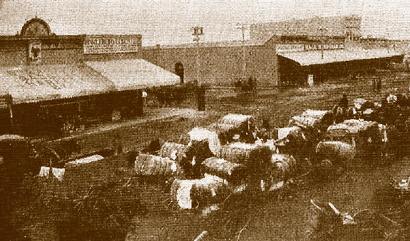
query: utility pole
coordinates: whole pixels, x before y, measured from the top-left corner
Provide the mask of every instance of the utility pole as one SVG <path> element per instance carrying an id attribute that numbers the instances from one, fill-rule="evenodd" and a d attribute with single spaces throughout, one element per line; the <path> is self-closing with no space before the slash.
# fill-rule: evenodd
<path id="1" fill-rule="evenodd" d="M 246 78 L 246 56 L 245 39 L 245 32 L 247 29 L 246 25 L 244 24 L 239 24 L 238 22 L 237 27 L 237 29 L 240 29 L 242 33 L 242 65 L 242 77 L 244 81 Z"/>
<path id="2" fill-rule="evenodd" d="M 324 33 L 326 29 L 327 28 L 321 27 L 320 26 L 319 30 L 321 34 L 319 35 L 321 35 L 320 40 L 321 38 L 321 59 L 324 59 L 324 37 L 325 39 Z"/>
<path id="3" fill-rule="evenodd" d="M 203 28 L 204 27 L 197 26 L 192 28 L 193 32 L 193 41 L 196 42 L 196 69 L 197 67 L 196 76 L 196 80 L 199 84 L 200 69 L 199 54 L 199 48 L 200 36 L 204 35 Z"/>

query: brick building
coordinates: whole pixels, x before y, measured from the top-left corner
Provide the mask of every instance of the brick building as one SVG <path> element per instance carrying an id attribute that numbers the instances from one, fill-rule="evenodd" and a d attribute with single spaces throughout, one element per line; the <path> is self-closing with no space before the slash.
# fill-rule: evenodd
<path id="1" fill-rule="evenodd" d="M 277 60 L 273 41 L 239 41 L 233 42 L 205 43 L 168 46 L 143 47 L 143 58 L 172 72 L 178 73 L 183 81 L 192 81 L 196 80 L 200 83 L 208 84 L 214 86 L 233 86 L 234 82 L 241 79 L 256 78 L 259 87 L 270 87 L 278 85 Z"/>

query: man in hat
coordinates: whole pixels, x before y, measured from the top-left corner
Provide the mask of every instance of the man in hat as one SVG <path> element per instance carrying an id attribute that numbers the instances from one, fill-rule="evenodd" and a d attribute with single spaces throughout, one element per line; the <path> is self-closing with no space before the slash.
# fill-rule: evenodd
<path id="1" fill-rule="evenodd" d="M 339 103 L 339 105 L 338 103 L 339 107 L 344 108 L 346 110 L 348 107 L 348 102 L 347 95 L 345 94 L 343 94 L 342 98 Z"/>

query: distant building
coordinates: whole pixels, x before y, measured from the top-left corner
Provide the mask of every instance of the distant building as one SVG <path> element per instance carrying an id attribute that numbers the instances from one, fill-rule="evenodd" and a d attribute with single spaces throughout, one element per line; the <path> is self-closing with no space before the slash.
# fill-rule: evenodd
<path id="1" fill-rule="evenodd" d="M 280 83 L 285 86 L 297 85 L 295 86 L 306 85 L 308 81 L 315 83 L 319 83 L 324 82 L 328 79 L 345 77 L 359 73 L 365 73 L 380 68 L 386 68 L 390 62 L 401 62 L 403 58 L 403 53 L 386 47 L 372 48 L 365 48 L 359 44 L 353 45 L 346 43 L 344 37 L 330 37 L 318 40 L 314 37 L 300 36 L 280 36 L 278 37 L 273 37 L 276 41 L 276 47 L 278 68 Z"/>
<path id="2" fill-rule="evenodd" d="M 386 67 L 390 61 L 401 62 L 404 54 L 386 46 L 377 48 L 363 48 L 358 40 L 353 43 L 346 41 L 346 37 L 342 35 L 326 36 L 311 36 L 292 34 L 290 35 L 272 36 L 267 40 L 257 40 L 213 43 L 187 44 L 183 45 L 143 47 L 143 58 L 151 62 L 177 74 L 185 81 L 196 81 L 215 87 L 233 87 L 235 81 L 252 77 L 256 79 L 258 88 L 271 88 L 281 86 L 298 86 L 307 84 L 307 79 L 312 80 L 316 83 L 325 81 L 329 78 L 345 76 L 358 72 L 365 72 L 371 69 Z"/>
<path id="3" fill-rule="evenodd" d="M 307 77 L 322 81 L 331 75 L 345 74 L 351 70 L 346 68 L 350 64 L 343 64 L 343 68 L 335 65 L 340 62 L 351 62 L 353 67 L 359 66 L 356 62 L 362 60 L 367 63 L 372 59 L 382 59 L 390 61 L 390 57 L 396 56 L 401 54 L 389 50 L 384 46 L 376 50 L 367 50 L 360 45 L 361 33 L 361 17 L 354 15 L 337 17 L 317 17 L 313 18 L 278 22 L 252 24 L 250 28 L 250 40 L 244 42 L 240 41 L 210 43 L 171 45 L 143 47 L 143 58 L 179 75 L 183 81 L 196 81 L 214 86 L 232 86 L 235 81 L 252 77 L 256 79 L 258 88 L 269 88 L 279 86 L 299 85 L 306 82 Z M 358 68 L 351 68 L 352 72 Z M 361 68 L 368 66 L 364 64 Z M 335 71 L 337 69 L 344 71 Z"/>
<path id="4" fill-rule="evenodd" d="M 265 41 L 269 39 L 273 36 L 293 36 L 291 35 L 299 36 L 316 37 L 320 36 L 335 37 L 342 37 L 348 40 L 358 40 L 361 36 L 361 16 L 352 15 L 350 16 L 322 17 L 318 17 L 303 19 L 296 19 L 284 21 L 252 24 L 250 27 L 250 38 L 253 40 L 258 40 Z"/>

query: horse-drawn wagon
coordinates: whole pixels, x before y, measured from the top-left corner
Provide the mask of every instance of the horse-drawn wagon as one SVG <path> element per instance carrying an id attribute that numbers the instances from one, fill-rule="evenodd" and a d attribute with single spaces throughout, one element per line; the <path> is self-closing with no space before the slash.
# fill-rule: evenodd
<path id="1" fill-rule="evenodd" d="M 361 120 L 354 119 L 350 119 L 338 124 L 334 124 L 328 127 L 326 134 L 325 141 L 339 141 L 347 143 L 351 145 L 355 148 L 356 152 L 356 157 L 363 159 L 368 159 L 377 160 L 381 155 L 381 148 L 383 141 L 383 136 L 378 123 L 377 122 Z"/>

